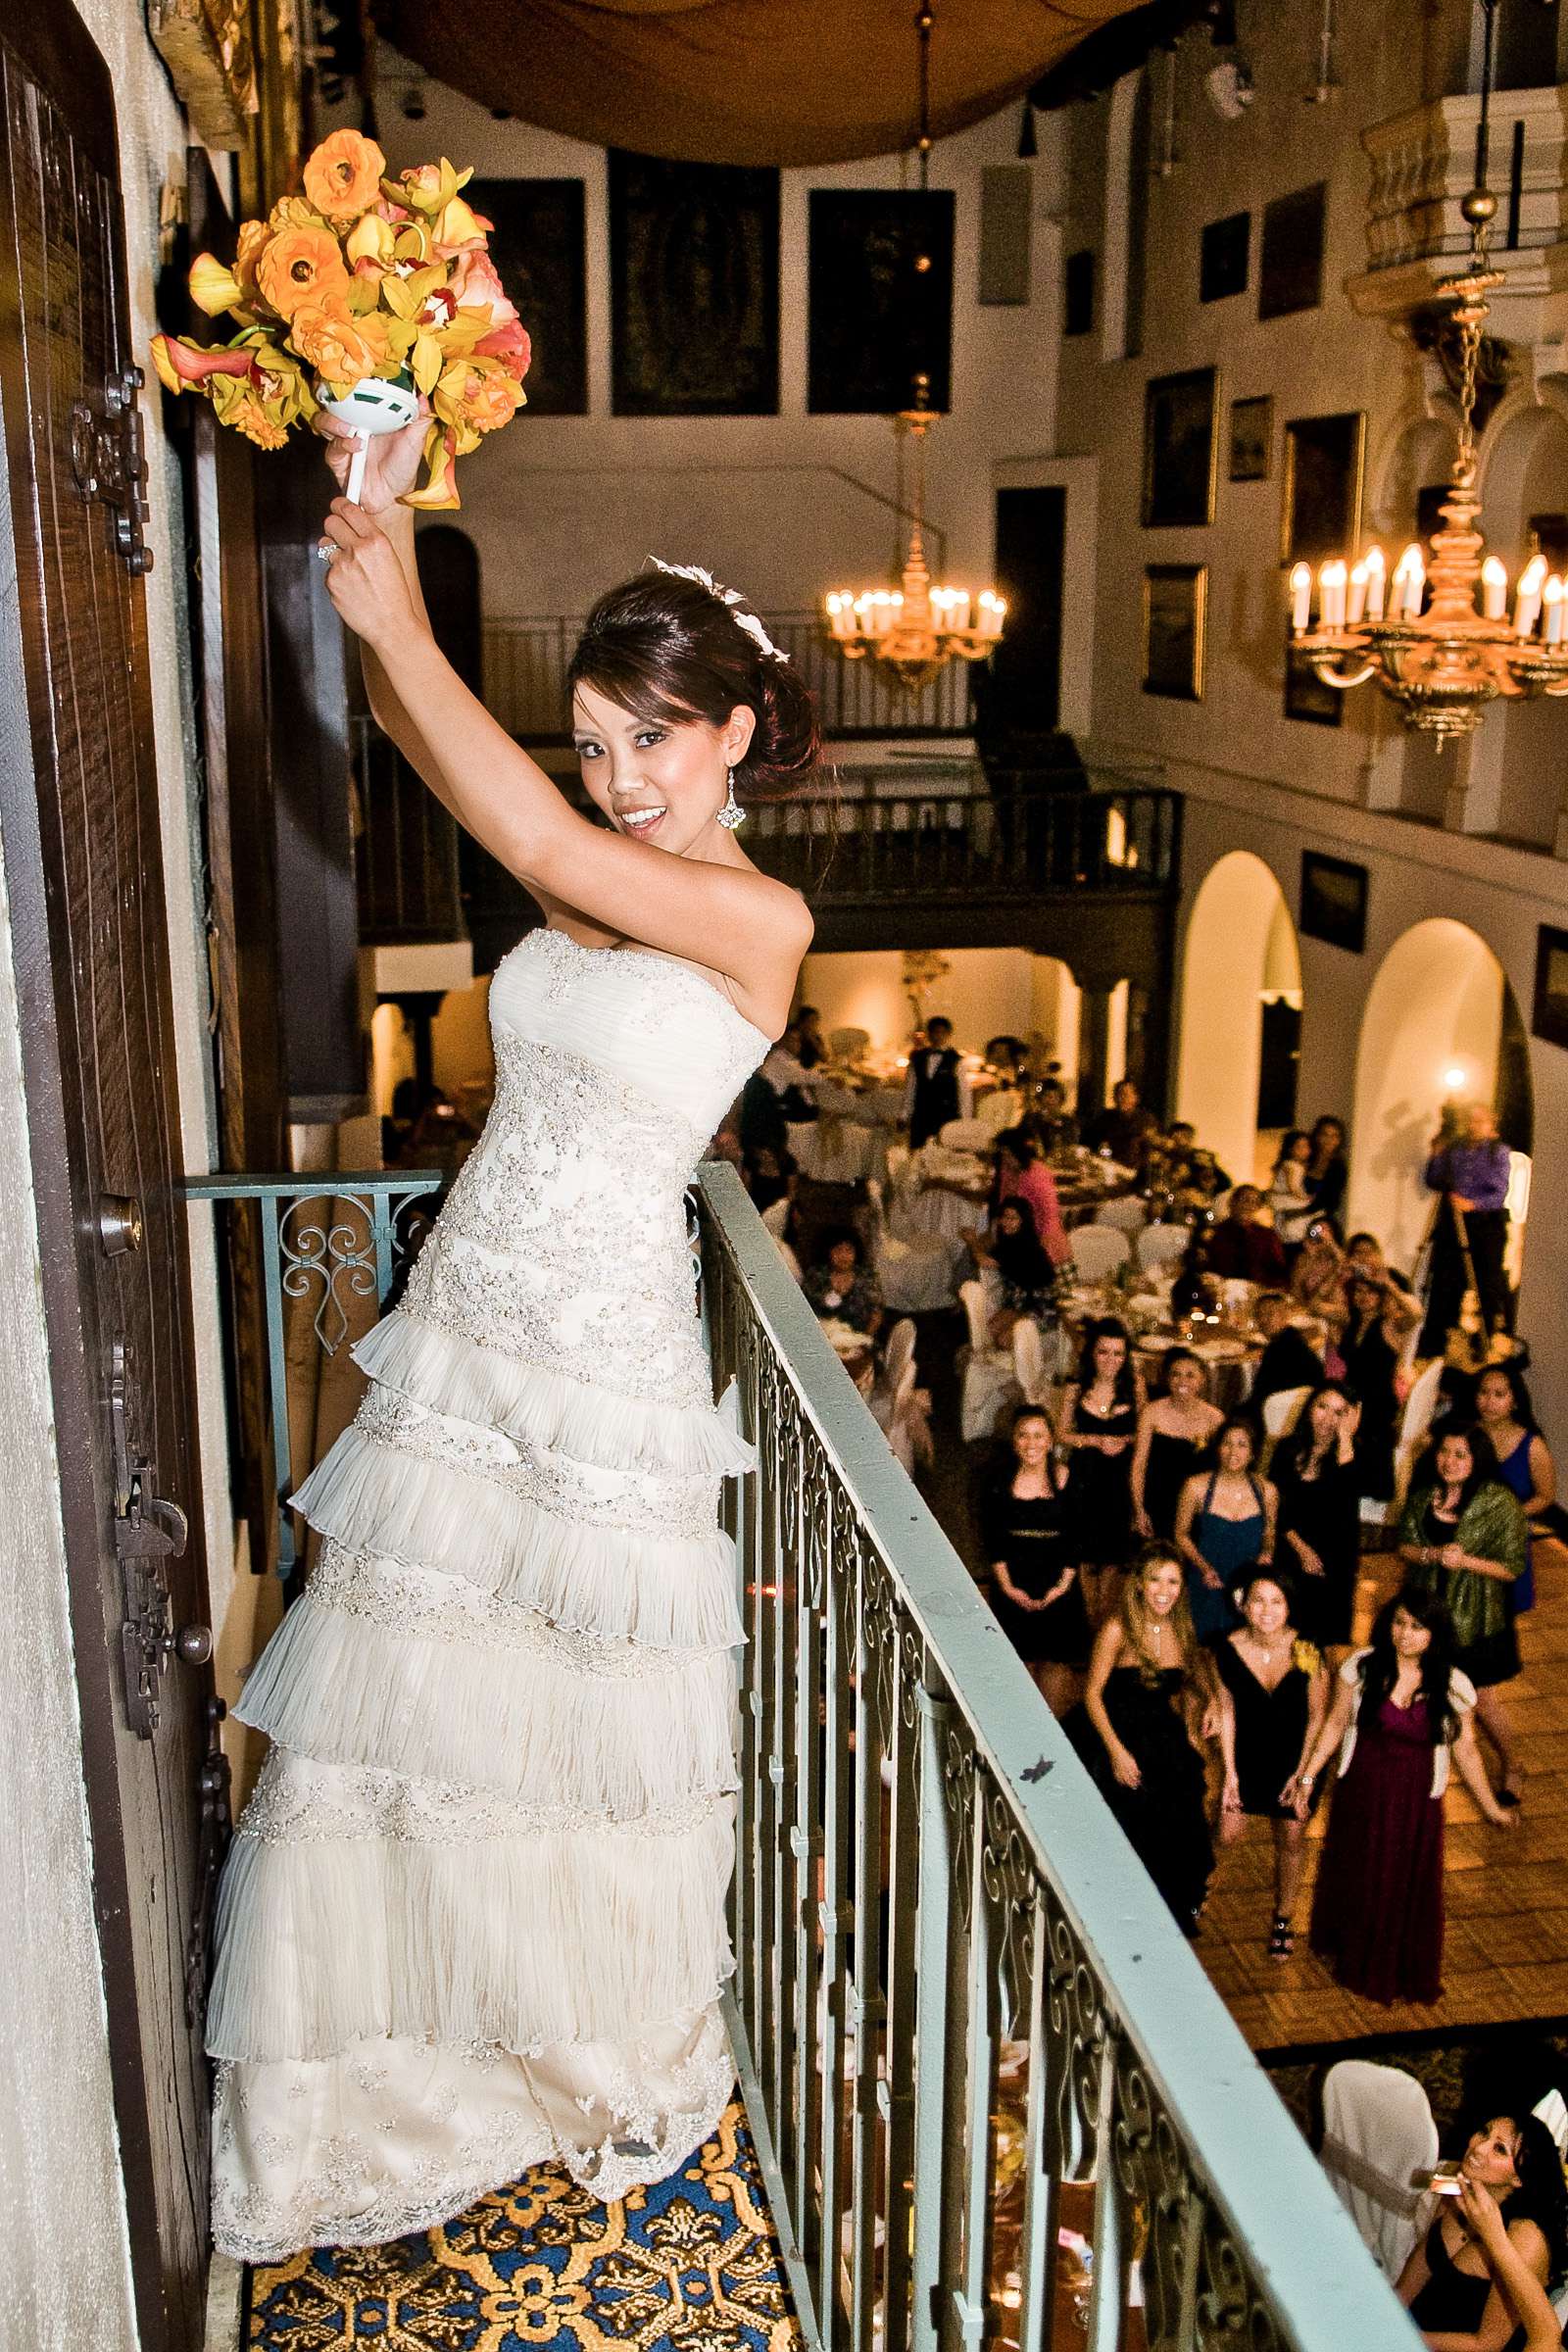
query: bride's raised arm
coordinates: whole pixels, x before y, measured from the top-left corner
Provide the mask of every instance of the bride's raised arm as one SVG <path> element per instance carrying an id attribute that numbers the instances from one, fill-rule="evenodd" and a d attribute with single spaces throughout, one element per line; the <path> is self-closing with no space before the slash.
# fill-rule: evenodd
<path id="1" fill-rule="evenodd" d="M 617 829 L 604 830 L 576 814 L 551 778 L 506 732 L 463 682 L 436 645 L 420 599 L 414 563 L 412 514 L 393 505 L 374 516 L 339 498 L 323 527 L 337 550 L 326 574 L 334 606 L 365 647 L 367 686 L 375 718 L 458 820 L 530 889 L 649 946 L 731 977 L 767 1029 L 783 1021 L 787 997 L 812 926 L 800 895 L 755 870 L 728 832 L 709 832 L 725 797 L 726 769 L 744 764 L 767 693 L 757 686 L 713 722 L 641 722 L 607 694 L 592 695 L 603 725 L 576 728 L 586 764 L 604 762 L 590 787 Z M 669 837 L 656 846 L 618 829 L 615 786 L 626 806 L 644 809 L 667 797 Z M 711 607 L 727 637 L 736 628 L 721 601 L 682 583 L 681 591 Z"/>

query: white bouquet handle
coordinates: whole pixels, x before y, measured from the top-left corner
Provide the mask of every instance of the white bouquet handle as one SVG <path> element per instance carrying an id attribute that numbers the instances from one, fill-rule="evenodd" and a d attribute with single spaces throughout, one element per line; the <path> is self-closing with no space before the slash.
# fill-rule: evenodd
<path id="1" fill-rule="evenodd" d="M 351 463 L 345 494 L 350 503 L 360 503 L 370 439 L 403 429 L 418 416 L 418 395 L 411 379 L 403 382 L 369 376 L 346 392 L 338 393 L 319 380 L 315 388 L 318 403 L 325 412 L 357 433 L 358 440 Z"/>

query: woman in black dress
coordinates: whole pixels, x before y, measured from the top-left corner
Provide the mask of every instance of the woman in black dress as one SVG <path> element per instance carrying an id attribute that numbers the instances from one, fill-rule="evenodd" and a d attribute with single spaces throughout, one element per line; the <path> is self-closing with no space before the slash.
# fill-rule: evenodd
<path id="1" fill-rule="evenodd" d="M 1230 1701 L 1226 1786 L 1223 1800 L 1227 1831 L 1249 1815 L 1271 1821 L 1274 1852 L 1274 1910 L 1266 1949 L 1281 1961 L 1294 1952 L 1294 1916 L 1304 1866 L 1305 1824 L 1296 1811 L 1297 1787 L 1328 1705 L 1328 1679 L 1318 1648 L 1298 1636 L 1293 1624 L 1292 1590 L 1282 1576 L 1261 1568 L 1252 1573 L 1243 1592 L 1243 1624 L 1216 1645 L 1216 1665 Z"/>
<path id="2" fill-rule="evenodd" d="M 1298 1634 L 1321 1648 L 1349 1645 L 1360 1550 L 1359 1489 L 1354 1447 L 1360 1410 L 1340 1382 L 1326 1382 L 1316 1388 L 1289 1435 L 1281 1441 L 1272 1458 L 1271 1473 L 1279 1494 L 1275 1556 L 1294 1577 L 1297 1599 L 1295 1622 Z"/>
<path id="3" fill-rule="evenodd" d="M 1409 2255 L 1396 2289 L 1427 2346 L 1444 2352 L 1494 2352 L 1517 2340 L 1512 2303 L 1499 2286 L 1493 2262 L 1455 2198 L 1439 2197 L 1430 2230 Z M 1556 2147 L 1544 2123 L 1529 2112 L 1519 2117 L 1503 2114 L 1480 2118 L 1467 2137 L 1459 2174 L 1497 2201 L 1508 2240 L 1544 2289 L 1555 2285 L 1568 2263 L 1568 2195 Z"/>
<path id="4" fill-rule="evenodd" d="M 1158 1387 L 1140 1416 L 1131 1471 L 1131 1486 L 1137 1533 L 1147 1540 L 1172 1541 L 1177 1506 L 1184 1484 L 1198 1472 L 1224 1416 L 1207 1398 L 1207 1369 L 1192 1349 L 1176 1346 L 1163 1357 Z"/>
<path id="5" fill-rule="evenodd" d="M 1358 1495 L 1386 1503 L 1395 1493 L 1395 1448 L 1400 1408 L 1396 1385 L 1402 1332 L 1395 1317 L 1383 1283 L 1362 1274 L 1351 1274 L 1346 1285 L 1348 1319 L 1338 1347 L 1347 1385 L 1361 1403 L 1355 1446 Z"/>
<path id="6" fill-rule="evenodd" d="M 1044 1408 L 1026 1405 L 1017 1415 L 1010 1430 L 1014 1462 L 987 1498 L 983 1516 L 987 1558 L 993 1583 L 993 1609 L 1054 1714 L 1063 1714 L 1089 1654 L 1090 1631 L 1067 1524 L 1064 1472 L 1055 1456 L 1053 1426 Z"/>
<path id="7" fill-rule="evenodd" d="M 1340 1218 L 1348 1186 L 1348 1170 L 1346 1150 L 1346 1133 L 1343 1121 L 1332 1115 L 1324 1115 L 1316 1121 L 1310 1133 L 1310 1152 L 1304 1174 L 1304 1193 L 1319 1214 L 1336 1219 Z"/>
<path id="8" fill-rule="evenodd" d="M 1133 1541 L 1131 1462 L 1143 1398 L 1125 1326 L 1113 1317 L 1093 1321 L 1086 1332 L 1076 1377 L 1066 1390 L 1059 1443 L 1070 1456 L 1067 1497 L 1086 1601 L 1093 1621 L 1098 1622 L 1109 1604 L 1108 1587 L 1113 1576 L 1126 1567 Z"/>
<path id="9" fill-rule="evenodd" d="M 1195 1937 L 1214 1864 L 1206 1789 L 1206 1753 L 1220 1736 L 1225 1709 L 1212 1659 L 1196 1641 L 1187 1607 L 1184 1573 L 1170 1546 L 1152 1544 L 1140 1554 L 1125 1582 L 1117 1610 L 1099 1631 L 1092 1653 L 1084 1704 L 1068 1722 L 1073 1741 L 1126 1836 L 1184 1933 Z"/>

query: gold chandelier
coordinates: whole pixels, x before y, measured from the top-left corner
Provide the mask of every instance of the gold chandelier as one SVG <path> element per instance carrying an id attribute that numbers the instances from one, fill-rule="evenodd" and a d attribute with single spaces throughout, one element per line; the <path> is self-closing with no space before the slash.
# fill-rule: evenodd
<path id="1" fill-rule="evenodd" d="M 1460 429 L 1441 528 L 1432 536 L 1431 600 L 1420 543 L 1407 546 L 1389 579 L 1382 550 L 1373 546 L 1357 562 L 1343 554 L 1323 563 L 1316 577 L 1317 618 L 1312 626 L 1313 578 L 1309 565 L 1298 563 L 1289 577 L 1292 640 L 1323 683 L 1346 691 L 1372 679 L 1399 708 L 1406 728 L 1446 741 L 1475 732 L 1493 700 L 1568 694 L 1568 589 L 1538 552 L 1521 568 L 1509 617 L 1507 568 L 1496 556 L 1484 556 L 1473 413 L 1488 290 L 1504 281 L 1489 265 L 1489 242 L 1497 200 L 1486 186 L 1487 137 L 1496 0 L 1486 0 L 1486 47 L 1477 151 L 1477 183 L 1460 202 L 1472 240 L 1468 269 L 1443 283 L 1458 332 Z"/>
<path id="2" fill-rule="evenodd" d="M 986 659 L 1002 636 L 1005 602 L 989 587 L 974 595 L 966 589 L 932 584 L 924 550 L 925 440 L 938 416 L 929 403 L 930 378 L 924 371 L 913 376 L 913 404 L 892 419 L 897 435 L 908 437 L 913 446 L 912 530 L 898 586 L 832 590 L 824 599 L 825 617 L 833 641 L 848 660 L 873 657 L 912 692 L 927 684 L 954 656 L 972 662 Z M 919 191 L 927 194 L 932 137 L 930 126 L 930 41 L 933 20 L 930 0 L 921 0 L 915 20 L 919 45 L 919 126 L 917 139 Z M 930 270 L 929 256 L 917 257 L 916 273 Z"/>

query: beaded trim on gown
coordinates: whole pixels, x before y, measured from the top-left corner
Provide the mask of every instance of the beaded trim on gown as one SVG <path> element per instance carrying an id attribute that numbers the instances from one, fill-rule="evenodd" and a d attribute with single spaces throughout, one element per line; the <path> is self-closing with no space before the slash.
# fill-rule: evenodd
<path id="1" fill-rule="evenodd" d="M 249 1677 L 237 1714 L 273 1742 L 230 1851 L 220 1895 L 207 2046 L 217 2060 L 213 2233 L 220 2251 L 269 2262 L 312 2244 L 378 2243 L 436 2225 L 539 2160 L 556 2158 L 606 2201 L 672 2173 L 718 2122 L 735 2073 L 715 1998 L 732 1966 L 723 1911 L 733 1856 L 736 1646 L 742 1640 L 732 1546 L 716 1525 L 719 1485 L 753 1458 L 713 1393 L 699 1329 L 683 1196 L 704 1146 L 768 1043 L 701 974 L 646 950 L 592 951 L 543 930 L 505 958 L 490 989 L 498 1091 L 490 1117 L 413 1270 L 402 1301 L 354 1350 L 372 1382 L 357 1418 L 294 1498 L 323 1540 L 318 1565 Z"/>

